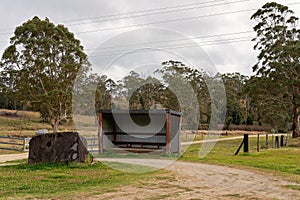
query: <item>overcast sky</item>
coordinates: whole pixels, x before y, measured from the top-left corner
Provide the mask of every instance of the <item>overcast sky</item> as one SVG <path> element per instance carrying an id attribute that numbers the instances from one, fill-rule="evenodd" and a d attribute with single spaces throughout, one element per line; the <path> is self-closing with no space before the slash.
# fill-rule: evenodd
<path id="1" fill-rule="evenodd" d="M 200 1 L 190 0 L 186 1 L 172 0 L 55 0 L 48 1 L 36 0 L 2 0 L 0 10 L 0 52 L 2 56 L 4 48 L 8 46 L 8 42 L 13 33 L 15 27 L 33 17 L 38 16 L 43 19 L 47 17 L 56 24 L 61 23 L 68 27 L 71 32 L 75 33 L 76 38 L 80 39 L 95 68 L 101 68 L 101 73 L 107 73 L 112 76 L 123 75 L 131 69 L 139 69 L 148 70 L 157 66 L 164 60 L 175 59 L 198 67 L 216 70 L 222 73 L 233 72 L 239 72 L 248 75 L 252 72 L 251 67 L 256 63 L 256 53 L 253 49 L 253 43 L 249 41 L 256 34 L 251 30 L 256 22 L 250 20 L 251 15 L 267 1 L 257 0 L 206 0 Z M 287 5 L 294 11 L 296 16 L 300 17 L 300 5 L 297 0 L 285 1 L 276 1 Z"/>

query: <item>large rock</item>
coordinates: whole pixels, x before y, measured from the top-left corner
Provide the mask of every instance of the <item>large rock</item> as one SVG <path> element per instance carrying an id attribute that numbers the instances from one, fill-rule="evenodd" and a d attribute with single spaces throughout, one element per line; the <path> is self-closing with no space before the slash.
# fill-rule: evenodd
<path id="1" fill-rule="evenodd" d="M 35 136 L 30 140 L 29 147 L 29 155 L 28 162 L 29 164 L 42 163 L 46 163 L 69 162 L 83 162 L 87 159 L 88 155 L 87 144 L 85 138 L 76 132 L 63 132 L 57 133 L 46 134 Z"/>

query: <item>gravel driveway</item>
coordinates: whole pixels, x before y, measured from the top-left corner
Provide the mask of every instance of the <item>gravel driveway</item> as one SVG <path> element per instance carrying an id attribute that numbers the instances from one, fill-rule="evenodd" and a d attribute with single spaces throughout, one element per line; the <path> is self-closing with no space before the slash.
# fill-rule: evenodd
<path id="1" fill-rule="evenodd" d="M 171 179 L 164 179 L 143 184 L 137 187 L 130 186 L 126 186 L 115 192 L 108 193 L 104 195 L 94 197 L 90 199 L 261 199 L 265 200 L 272 199 L 281 199 L 296 200 L 300 199 L 300 190 L 288 189 L 288 185 L 300 185 L 296 183 L 280 180 L 280 178 L 264 174 L 260 172 L 255 172 L 221 166 L 206 164 L 177 161 L 169 165 L 166 169 L 171 172 Z M 167 160 L 149 159 L 128 159 L 102 158 L 97 160 L 101 161 L 118 162 L 136 164 L 159 168 L 171 162 Z"/>

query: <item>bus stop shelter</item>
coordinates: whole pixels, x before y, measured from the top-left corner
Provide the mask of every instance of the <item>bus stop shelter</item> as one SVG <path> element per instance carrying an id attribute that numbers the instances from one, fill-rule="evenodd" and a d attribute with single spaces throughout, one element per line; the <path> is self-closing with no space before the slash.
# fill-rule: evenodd
<path id="1" fill-rule="evenodd" d="M 106 150 L 122 149 L 130 151 L 143 150 L 155 151 L 159 150 L 168 153 L 180 153 L 180 134 L 181 118 L 182 114 L 173 110 L 167 109 L 161 110 L 99 110 L 98 115 L 99 131 L 98 129 L 99 154 Z"/>

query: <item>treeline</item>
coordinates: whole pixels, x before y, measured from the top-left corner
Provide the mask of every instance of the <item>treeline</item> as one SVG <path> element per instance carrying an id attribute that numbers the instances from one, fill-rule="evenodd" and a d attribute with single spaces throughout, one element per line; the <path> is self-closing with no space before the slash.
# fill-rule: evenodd
<path id="1" fill-rule="evenodd" d="M 96 74 L 86 74 L 82 79 L 79 91 L 71 91 L 82 98 L 75 105 L 81 106 L 81 114 L 89 114 L 101 109 L 110 109 L 114 108 L 119 109 L 125 108 L 134 109 L 170 109 L 185 113 L 188 118 L 184 119 L 184 128 L 207 128 L 211 120 L 211 113 L 214 105 L 212 104 L 211 93 L 207 85 L 213 82 L 224 84 L 226 95 L 226 107 L 220 114 L 226 114 L 224 129 L 228 129 L 231 124 L 239 125 L 243 124 L 248 125 L 269 125 L 278 130 L 283 131 L 291 130 L 291 112 L 288 112 L 284 106 L 279 107 L 274 103 L 276 99 L 272 96 L 266 93 L 263 86 L 257 78 L 245 76 L 239 73 L 217 74 L 213 77 L 202 71 L 188 67 L 183 62 L 170 60 L 162 63 L 162 67 L 155 72 L 156 76 L 149 76 L 145 77 L 137 72 L 132 71 L 121 80 L 115 81 L 105 75 L 99 76 Z M 11 109 L 23 109 L 24 105 L 27 110 L 36 110 L 34 106 L 30 105 L 28 102 L 26 106 L 12 93 L 1 90 L 0 108 Z M 91 91 L 95 93 L 95 104 L 87 103 L 88 96 Z M 71 119 L 72 115 L 70 101 L 67 114 Z"/>
<path id="2" fill-rule="evenodd" d="M 216 82 L 224 84 L 226 95 L 226 109 L 219 114 L 226 114 L 224 129 L 229 129 L 231 124 L 238 125 L 268 126 L 281 132 L 285 132 L 291 130 L 292 126 L 292 111 L 287 102 L 283 101 L 283 95 L 279 87 L 277 91 L 270 90 L 269 84 L 265 84 L 263 79 L 255 76 L 251 77 L 237 73 L 217 74 L 213 77 L 208 76 L 205 72 L 190 68 L 178 61 L 168 61 L 162 63 L 162 68 L 156 71 L 162 79 L 159 79 L 152 76 L 144 77 L 137 72 L 131 71 L 129 75 L 116 82 L 103 75 L 98 84 L 96 95 L 96 109 L 126 108 L 129 103 L 129 109 L 157 109 L 164 108 L 171 109 L 185 113 L 190 118 L 184 119 L 184 124 L 185 128 L 195 128 L 195 123 L 200 128 L 207 128 L 211 120 L 211 113 L 214 106 L 211 97 L 211 92 L 206 85 L 210 82 Z M 191 105 L 185 105 L 184 102 L 189 102 Z M 220 101 L 224 99 L 218 99 L 214 101 Z"/>
<path id="3" fill-rule="evenodd" d="M 85 77 L 85 89 L 78 93 L 82 100 L 81 105 L 90 106 L 81 110 L 86 112 L 80 114 L 87 114 L 99 109 L 124 108 L 129 104 L 129 109 L 171 109 L 176 111 L 185 112 L 189 118 L 185 120 L 185 128 L 195 128 L 195 124 L 200 128 L 206 128 L 210 122 L 212 103 L 210 92 L 207 86 L 208 82 L 216 81 L 220 81 L 224 86 L 226 94 L 226 116 L 224 129 L 228 129 L 231 124 L 238 125 L 249 125 L 264 126 L 269 125 L 273 128 L 279 131 L 286 131 L 291 130 L 292 124 L 292 111 L 286 102 L 282 100 L 282 92 L 280 88 L 276 91 L 271 92 L 269 85 L 263 82 L 263 79 L 255 76 L 251 77 L 237 73 L 217 74 L 212 78 L 204 72 L 189 67 L 178 61 L 168 61 L 162 63 L 162 68 L 155 72 L 161 79 L 152 76 L 144 77 L 137 72 L 132 71 L 120 81 L 115 81 L 104 75 L 101 77 L 95 74 L 91 74 Z M 23 103 L 19 101 L 11 94 L 2 90 L 0 98 L 0 107 L 7 109 L 23 109 Z M 85 93 L 90 91 L 95 87 L 95 107 L 91 104 L 86 105 Z M 35 110 L 33 106 L 27 105 L 26 110 Z M 184 102 L 189 102 L 191 105 L 184 105 Z M 68 116 L 71 118 L 71 111 Z"/>
<path id="4" fill-rule="evenodd" d="M 91 66 L 80 42 L 64 25 L 54 25 L 47 17 L 44 21 L 35 16 L 15 29 L 14 36 L 10 38 L 10 44 L 3 53 L 0 64 L 0 107 L 11 109 L 26 109 L 40 112 L 43 120 L 50 122 L 55 133 L 61 121 L 65 119 L 72 119 L 72 114 L 95 114 L 95 110 L 117 108 L 142 109 L 150 109 L 169 108 L 184 113 L 184 128 L 194 129 L 199 128 L 199 124 L 217 126 L 225 124 L 224 128 L 229 129 L 231 124 L 237 125 L 241 124 L 261 126 L 268 125 L 279 131 L 293 130 L 293 137 L 300 137 L 300 131 L 299 125 L 300 113 L 300 30 L 297 25 L 299 20 L 288 7 L 274 2 L 266 4 L 252 15 L 251 19 L 257 22 L 253 29 L 256 33 L 254 49 L 259 50 L 258 61 L 252 68 L 256 75 L 249 77 L 236 73 L 210 76 L 203 71 L 192 68 L 179 61 L 163 61 L 161 68 L 155 71 L 154 75 L 145 77 L 134 70 L 120 80 L 114 81 L 109 77 L 91 74 Z"/>

